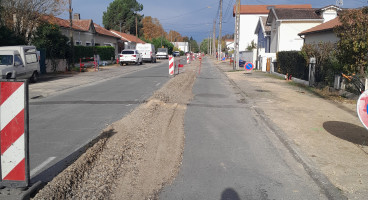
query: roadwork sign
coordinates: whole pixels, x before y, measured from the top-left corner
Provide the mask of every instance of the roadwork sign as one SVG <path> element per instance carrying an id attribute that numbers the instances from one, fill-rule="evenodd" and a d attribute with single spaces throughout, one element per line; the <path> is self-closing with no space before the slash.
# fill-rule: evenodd
<path id="1" fill-rule="evenodd" d="M 360 96 L 357 102 L 357 113 L 361 122 L 365 127 L 367 130 L 368 128 L 368 90 L 365 90 Z"/>
<path id="2" fill-rule="evenodd" d="M 18 80 L 6 81 L 0 80 L 0 128 L 1 126 L 0 135 L 1 159 L 0 174 L 0 186 L 11 187 L 28 187 L 29 183 L 29 154 L 28 147 L 29 149 L 28 124 L 29 124 L 28 117 L 28 82 L 24 80 Z"/>

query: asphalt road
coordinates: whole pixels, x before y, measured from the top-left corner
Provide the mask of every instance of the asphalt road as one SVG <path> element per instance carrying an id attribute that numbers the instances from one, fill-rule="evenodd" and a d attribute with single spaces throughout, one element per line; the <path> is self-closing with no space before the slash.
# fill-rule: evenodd
<path id="1" fill-rule="evenodd" d="M 185 132 L 186 138 L 182 165 L 178 175 L 173 183 L 165 187 L 160 194 L 160 200 L 183 199 L 230 199 L 234 200 L 243 199 L 328 199 L 323 191 L 308 174 L 300 163 L 296 161 L 288 150 L 267 126 L 253 109 L 252 100 L 239 95 L 232 85 L 222 73 L 205 59 L 200 74 L 197 79 L 193 89 L 195 96 L 188 108 L 185 119 Z"/>
<path id="2" fill-rule="evenodd" d="M 154 91 L 158 89 L 170 79 L 168 72 L 168 61 L 160 61 L 162 62 L 152 67 L 126 74 L 117 75 L 113 78 L 107 78 L 95 84 L 85 84 L 82 86 L 75 86 L 71 90 L 69 86 L 64 89 L 58 87 L 58 92 L 44 98 L 35 99 L 30 101 L 30 160 L 31 182 L 42 181 L 49 181 L 58 173 L 62 170 L 80 154 L 85 146 L 99 135 L 106 126 L 122 118 L 152 95 Z M 99 73 L 91 73 L 89 77 L 84 77 L 84 83 L 93 80 Z M 142 66 L 152 65 L 154 64 L 146 63 Z M 70 81 L 75 81 L 75 79 L 70 79 Z M 68 79 L 63 80 L 63 82 L 67 81 Z"/>

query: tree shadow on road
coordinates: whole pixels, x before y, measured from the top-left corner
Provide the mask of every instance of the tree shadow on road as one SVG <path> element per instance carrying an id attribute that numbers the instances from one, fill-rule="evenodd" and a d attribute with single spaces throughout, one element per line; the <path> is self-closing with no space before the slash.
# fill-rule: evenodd
<path id="1" fill-rule="evenodd" d="M 364 128 L 350 123 L 338 121 L 330 121 L 323 123 L 323 127 L 326 131 L 335 136 L 344 140 L 360 145 L 368 146 L 368 131 Z"/>

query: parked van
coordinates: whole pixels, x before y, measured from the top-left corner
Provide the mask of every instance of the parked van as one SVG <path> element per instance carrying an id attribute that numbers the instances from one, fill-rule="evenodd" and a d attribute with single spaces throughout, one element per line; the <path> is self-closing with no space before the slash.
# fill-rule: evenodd
<path id="1" fill-rule="evenodd" d="M 152 62 L 156 62 L 156 54 L 154 45 L 149 43 L 143 44 L 140 43 L 136 44 L 136 50 L 138 50 L 142 55 L 143 61 Z"/>
<path id="2" fill-rule="evenodd" d="M 168 49 L 166 48 L 158 48 L 156 56 L 159 60 L 161 58 L 165 59 L 168 59 Z"/>
<path id="3" fill-rule="evenodd" d="M 7 46 L 3 47 L 0 47 L 0 70 L 2 79 L 30 79 L 31 82 L 37 82 L 38 76 L 39 76 L 40 68 L 36 47 L 32 46 Z"/>

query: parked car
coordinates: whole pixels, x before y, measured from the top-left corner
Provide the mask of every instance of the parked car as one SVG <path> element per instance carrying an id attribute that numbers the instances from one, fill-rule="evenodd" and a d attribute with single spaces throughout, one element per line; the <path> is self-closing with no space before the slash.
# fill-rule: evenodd
<path id="1" fill-rule="evenodd" d="M 32 46 L 5 46 L 0 48 L 0 67 L 1 77 L 4 79 L 30 79 L 31 82 L 37 82 L 38 76 L 39 76 L 40 68 L 36 47 Z"/>
<path id="2" fill-rule="evenodd" d="M 158 59 L 164 58 L 162 59 L 168 59 L 168 49 L 166 48 L 158 48 L 156 56 Z"/>
<path id="3" fill-rule="evenodd" d="M 119 56 L 119 60 L 121 67 L 124 64 L 135 63 L 136 65 L 140 64 L 141 65 L 143 60 L 142 57 L 142 56 L 138 50 L 132 49 L 124 49 Z"/>
<path id="4" fill-rule="evenodd" d="M 149 43 L 144 44 L 138 43 L 136 46 L 136 50 L 138 50 L 142 55 L 142 57 L 143 61 L 152 62 L 156 62 L 156 54 L 154 45 Z"/>
<path id="5" fill-rule="evenodd" d="M 173 54 L 174 57 L 180 56 L 180 52 L 178 51 L 174 51 Z"/>

